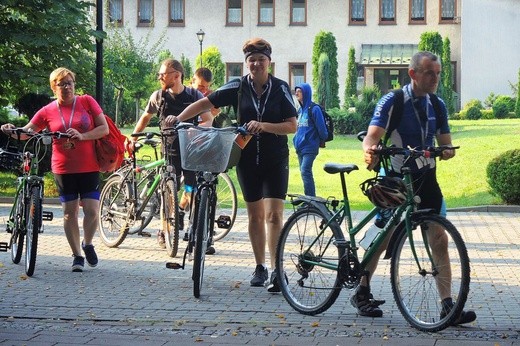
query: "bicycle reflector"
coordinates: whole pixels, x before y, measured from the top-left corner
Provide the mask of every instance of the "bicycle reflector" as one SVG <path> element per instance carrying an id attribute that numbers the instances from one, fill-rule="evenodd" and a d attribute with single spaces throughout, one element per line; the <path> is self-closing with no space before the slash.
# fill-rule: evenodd
<path id="1" fill-rule="evenodd" d="M 383 209 L 392 209 L 401 206 L 407 200 L 407 189 L 403 180 L 396 177 L 376 176 L 378 177 L 368 179 L 361 184 L 360 186 L 365 196 L 377 207 Z"/>

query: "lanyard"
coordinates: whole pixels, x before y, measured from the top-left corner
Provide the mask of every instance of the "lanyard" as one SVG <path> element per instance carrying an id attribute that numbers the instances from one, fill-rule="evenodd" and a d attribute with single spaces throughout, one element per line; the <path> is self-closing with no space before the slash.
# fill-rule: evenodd
<path id="1" fill-rule="evenodd" d="M 265 112 L 267 102 L 269 98 L 271 92 L 272 82 L 270 78 L 269 79 L 267 89 L 267 94 L 263 103 L 263 105 L 261 101 L 263 96 L 266 92 L 266 90 L 263 91 L 259 98 L 254 96 L 256 92 L 251 82 L 251 90 L 252 88 L 250 95 L 255 109 L 257 114 L 257 121 L 262 122 L 264 112 Z M 256 164 L 259 165 L 260 163 L 260 134 L 256 134 L 256 148 L 257 146 Z"/>
<path id="2" fill-rule="evenodd" d="M 421 132 L 421 141 L 423 148 L 425 145 L 425 141 L 428 134 L 429 125 L 428 114 L 429 109 L 428 104 L 428 99 L 426 96 L 426 106 L 424 110 L 418 110 L 416 107 L 415 103 L 421 101 L 414 97 L 412 92 L 413 91 L 409 90 L 409 94 L 412 102 L 412 106 L 417 120 L 420 126 Z M 424 122 L 425 124 L 423 128 L 423 123 L 422 118 L 424 118 Z"/>
<path id="3" fill-rule="evenodd" d="M 67 126 L 66 126 L 63 114 L 62 113 L 58 100 L 56 100 L 57 107 L 61 118 L 62 124 L 66 133 L 67 129 L 71 128 L 72 123 L 75 111 L 76 99 L 76 97 L 74 97 L 71 114 L 69 120 L 68 128 Z"/>

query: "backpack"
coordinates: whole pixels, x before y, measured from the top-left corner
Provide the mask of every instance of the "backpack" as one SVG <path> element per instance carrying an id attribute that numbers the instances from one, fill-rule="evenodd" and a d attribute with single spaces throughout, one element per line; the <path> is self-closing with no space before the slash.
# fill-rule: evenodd
<path id="1" fill-rule="evenodd" d="M 386 145 L 391 134 L 399 125 L 401 121 L 403 115 L 404 105 L 404 93 L 402 89 L 398 89 L 393 91 L 395 95 L 394 103 L 389 125 L 384 137 L 383 143 Z M 436 119 L 436 123 L 437 129 L 441 127 L 440 116 L 442 110 L 439 98 L 434 94 L 430 92 L 430 100 L 434 109 Z"/>
<path id="2" fill-rule="evenodd" d="M 316 106 L 320 107 L 322 113 L 324 118 L 324 122 L 326 126 L 328 134 L 326 139 L 320 143 L 320 147 L 325 147 L 325 142 L 328 142 L 333 140 L 334 136 L 334 125 L 332 117 L 330 116 L 322 106 L 311 101 L 311 105 L 309 107 L 308 111 L 309 117 L 312 113 L 312 109 Z"/>
<path id="3" fill-rule="evenodd" d="M 118 169 L 121 165 L 123 161 L 125 153 L 125 144 L 127 137 L 123 135 L 119 129 L 112 120 L 112 119 L 105 114 L 105 118 L 110 132 L 105 136 L 96 140 L 95 141 L 95 149 L 100 172 L 112 172 Z M 83 106 L 92 117 L 94 117 L 88 105 L 83 98 L 79 96 Z"/>
<path id="4" fill-rule="evenodd" d="M 127 137 L 123 135 L 119 129 L 112 120 L 111 118 L 106 115 L 105 116 L 109 129 L 109 133 L 105 136 L 96 140 L 95 141 L 95 146 L 98 163 L 100 168 L 100 172 L 111 172 L 117 170 L 121 165 L 123 161 L 125 153 L 125 144 Z"/>

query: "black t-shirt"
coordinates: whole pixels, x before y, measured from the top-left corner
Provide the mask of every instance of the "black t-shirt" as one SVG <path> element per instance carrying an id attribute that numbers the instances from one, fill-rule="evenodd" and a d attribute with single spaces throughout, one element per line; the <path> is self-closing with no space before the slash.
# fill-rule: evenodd
<path id="1" fill-rule="evenodd" d="M 242 89 L 240 105 L 240 115 L 239 124 L 243 125 L 252 120 L 255 120 L 272 123 L 280 123 L 289 118 L 298 116 L 288 84 L 284 81 L 270 75 L 269 78 L 269 83 L 265 86 L 265 90 L 259 102 L 250 82 L 248 76 L 230 81 L 214 92 L 207 96 L 211 103 L 216 107 L 232 106 L 236 109 L 238 102 L 238 91 L 242 83 Z M 288 140 L 287 135 L 278 135 L 270 133 L 262 133 L 258 136 L 254 136 L 242 152 L 241 160 L 256 160 L 258 154 L 260 163 L 275 160 L 289 155 Z"/>

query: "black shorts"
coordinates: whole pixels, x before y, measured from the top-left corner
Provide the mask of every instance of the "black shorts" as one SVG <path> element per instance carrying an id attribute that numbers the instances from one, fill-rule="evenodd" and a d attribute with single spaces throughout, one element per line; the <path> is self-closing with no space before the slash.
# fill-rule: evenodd
<path id="1" fill-rule="evenodd" d="M 413 173 L 412 175 L 414 191 L 421 198 L 421 202 L 419 204 L 419 209 L 434 209 L 439 215 L 441 211 L 443 196 L 441 190 L 436 177 L 436 168 L 427 170 L 424 172 Z"/>
<path id="2" fill-rule="evenodd" d="M 89 172 L 87 173 L 61 174 L 54 174 L 54 178 L 59 194 L 61 203 L 66 202 L 86 198 L 99 200 L 100 195 L 99 186 L 100 181 L 99 172 Z"/>
<path id="3" fill-rule="evenodd" d="M 250 161 L 245 160 L 241 160 L 237 168 L 237 175 L 242 191 L 245 202 L 254 202 L 264 198 L 272 198 L 285 199 L 288 190 L 289 168 L 289 157 L 284 157 L 272 162 L 264 163 L 258 166 L 254 160 Z"/>

